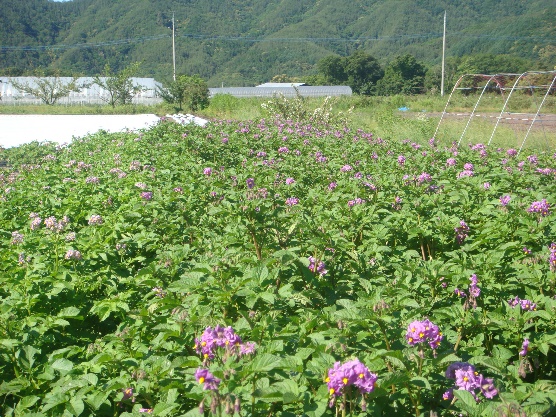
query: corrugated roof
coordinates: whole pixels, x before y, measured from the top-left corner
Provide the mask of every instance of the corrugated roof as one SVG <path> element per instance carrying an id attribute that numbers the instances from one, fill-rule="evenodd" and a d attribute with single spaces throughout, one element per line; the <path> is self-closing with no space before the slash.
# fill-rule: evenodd
<path id="1" fill-rule="evenodd" d="M 6 97 L 27 96 L 29 94 L 21 93 L 11 84 L 11 80 L 21 84 L 26 84 L 32 87 L 36 86 L 37 77 L 0 77 L 0 92 L 1 96 Z M 69 97 L 88 97 L 101 95 L 105 91 L 93 83 L 93 77 L 79 77 L 76 84 L 86 86 L 79 92 L 70 92 Z M 144 91 L 138 94 L 142 96 L 154 96 L 157 86 L 162 85 L 153 78 L 146 78 L 132 77 L 131 79 L 134 84 L 142 87 Z M 74 79 L 71 77 L 59 77 L 60 81 L 65 84 L 70 82 Z M 49 80 L 54 80 L 56 77 L 40 77 Z M 108 77 L 98 77 L 103 81 Z"/>
<path id="2" fill-rule="evenodd" d="M 295 87 L 304 86 L 307 84 L 305 83 L 274 83 L 270 82 L 268 83 L 264 83 L 257 86 L 255 87 L 259 88 L 263 88 L 268 87 L 272 88 L 281 87 Z"/>
<path id="3" fill-rule="evenodd" d="M 352 89 L 348 86 L 301 86 L 296 88 L 290 87 L 236 87 L 214 88 L 209 88 L 210 95 L 211 97 L 218 94 L 228 94 L 237 97 L 271 97 L 282 94 L 286 97 L 295 97 L 297 94 L 296 89 L 302 97 L 322 97 L 331 96 L 352 95 Z"/>

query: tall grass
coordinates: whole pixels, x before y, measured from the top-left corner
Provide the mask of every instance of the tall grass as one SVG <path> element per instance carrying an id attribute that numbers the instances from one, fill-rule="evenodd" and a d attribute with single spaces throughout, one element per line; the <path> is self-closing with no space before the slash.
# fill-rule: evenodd
<path id="1" fill-rule="evenodd" d="M 492 135 L 496 119 L 484 115 L 499 116 L 507 97 L 496 94 L 485 94 L 477 105 L 478 95 L 466 95 L 457 93 L 452 95 L 447 108 L 448 95 L 442 97 L 429 95 L 377 97 L 354 96 L 336 98 L 333 110 L 340 112 L 351 112 L 350 118 L 352 127 L 364 129 L 384 138 L 407 139 L 419 142 L 427 141 L 434 136 L 442 113 L 445 109 L 449 113 L 470 113 L 474 108 L 477 115 L 468 123 L 468 118 L 443 117 L 435 137 L 442 142 L 485 143 L 492 139 L 491 145 L 503 147 L 520 147 L 527 132 L 528 124 L 512 125 L 502 121 Z M 105 105 L 72 106 L 60 105 L 50 106 L 40 105 L 18 106 L 0 105 L 0 114 L 131 114 L 152 113 L 162 116 L 174 111 L 164 104 L 150 105 L 132 105 L 112 107 Z M 261 105 L 269 100 L 268 98 L 237 98 L 230 95 L 217 95 L 211 99 L 210 105 L 196 115 L 209 119 L 253 120 L 265 116 Z M 556 147 L 556 128 L 536 123 L 529 133 L 525 146 L 543 149 L 550 149 Z M 506 113 L 536 113 L 543 99 L 541 94 L 531 96 L 517 91 L 507 103 Z M 542 107 L 542 114 L 556 113 L 556 95 L 548 96 Z M 305 98 L 304 103 L 312 111 L 323 103 L 324 98 Z"/>

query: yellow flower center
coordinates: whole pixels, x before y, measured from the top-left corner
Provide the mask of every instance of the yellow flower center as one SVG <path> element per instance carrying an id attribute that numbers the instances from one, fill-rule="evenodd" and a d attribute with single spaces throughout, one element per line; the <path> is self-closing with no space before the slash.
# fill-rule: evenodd
<path id="1" fill-rule="evenodd" d="M 346 385 L 347 385 L 348 382 L 348 378 L 345 378 L 345 376 L 342 380 L 345 386 Z"/>
<path id="2" fill-rule="evenodd" d="M 364 378 L 364 374 L 362 373 L 360 373 L 359 376 L 360 379 L 363 379 Z"/>
<path id="3" fill-rule="evenodd" d="M 468 382 L 469 381 L 468 377 L 465 376 L 463 379 L 464 382 Z"/>
<path id="4" fill-rule="evenodd" d="M 422 332 L 420 332 L 419 335 L 420 338 L 424 337 L 424 333 Z"/>
<path id="5" fill-rule="evenodd" d="M 201 346 L 204 346 L 202 347 L 206 346 L 207 343 L 203 341 L 202 343 L 201 341 Z"/>
<path id="6" fill-rule="evenodd" d="M 332 388 L 330 388 L 329 391 L 330 395 L 333 395 L 335 392 L 336 391 Z"/>
<path id="7" fill-rule="evenodd" d="M 330 382 L 330 378 L 328 377 L 326 377 L 325 380 L 325 382 L 328 382 L 326 383 Z"/>
<path id="8" fill-rule="evenodd" d="M 199 384 L 200 384 L 204 383 L 205 379 L 204 377 L 200 377 L 199 380 Z"/>

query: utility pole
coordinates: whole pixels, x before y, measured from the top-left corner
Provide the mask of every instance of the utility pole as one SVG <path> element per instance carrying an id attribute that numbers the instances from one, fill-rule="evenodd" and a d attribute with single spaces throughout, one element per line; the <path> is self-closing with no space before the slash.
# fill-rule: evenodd
<path id="1" fill-rule="evenodd" d="M 173 80 L 176 81 L 176 62 L 175 43 L 175 14 L 173 11 L 172 24 L 172 34 L 173 54 Z"/>
<path id="2" fill-rule="evenodd" d="M 446 12 L 445 10 L 444 17 L 444 21 L 443 38 L 442 59 L 442 65 L 441 86 L 441 95 L 443 98 L 444 94 L 444 88 L 445 68 L 445 58 L 446 38 Z"/>

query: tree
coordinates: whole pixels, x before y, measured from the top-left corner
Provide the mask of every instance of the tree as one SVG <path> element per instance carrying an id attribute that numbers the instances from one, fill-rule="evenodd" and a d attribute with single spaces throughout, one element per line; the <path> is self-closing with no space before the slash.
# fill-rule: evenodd
<path id="1" fill-rule="evenodd" d="M 356 51 L 350 56 L 344 58 L 344 70 L 347 77 L 348 84 L 356 94 L 370 95 L 374 94 L 377 82 L 383 77 L 384 72 L 377 60 L 370 55 L 362 51 Z"/>
<path id="2" fill-rule="evenodd" d="M 485 83 L 494 75 L 503 73 L 518 74 L 525 72 L 528 68 L 529 64 L 526 60 L 510 55 L 476 54 L 463 57 L 457 69 L 458 75 L 474 74 L 478 75 L 474 77 L 466 77 L 459 86 L 470 89 L 462 92 L 467 95 L 474 90 L 484 88 Z M 490 83 L 489 89 L 497 88 L 494 86 L 504 85 L 506 81 L 504 76 L 499 76 L 495 78 L 496 84 Z"/>
<path id="3" fill-rule="evenodd" d="M 337 85 L 347 83 L 348 77 L 344 69 L 344 58 L 339 56 L 331 55 L 322 59 L 317 63 L 317 67 L 320 74 L 322 74 L 328 84 Z"/>
<path id="4" fill-rule="evenodd" d="M 424 83 L 426 71 L 425 67 L 421 64 L 410 54 L 396 57 L 385 69 L 383 78 L 377 83 L 377 92 L 381 95 L 391 95 L 400 94 L 407 95 L 419 93 L 424 89 Z"/>
<path id="5" fill-rule="evenodd" d="M 347 84 L 351 87 L 354 93 L 369 95 L 373 94 L 377 81 L 383 77 L 383 71 L 377 60 L 370 55 L 362 51 L 357 51 L 347 57 L 343 57 L 331 55 L 320 60 L 317 65 L 320 75 L 329 83 L 335 85 Z"/>
<path id="6" fill-rule="evenodd" d="M 79 85 L 78 86 L 77 77 L 73 77 L 69 80 L 65 80 L 57 75 L 52 77 L 44 77 L 38 76 L 32 77 L 31 82 L 19 82 L 14 79 L 10 79 L 10 83 L 18 90 L 34 96 L 42 101 L 45 105 L 54 105 L 60 98 L 68 96 L 70 92 L 78 91 L 85 86 Z"/>
<path id="7" fill-rule="evenodd" d="M 158 92 L 165 102 L 169 103 L 174 105 L 177 111 L 181 111 L 184 106 L 191 111 L 196 111 L 207 107 L 209 103 L 209 92 L 206 81 L 196 75 L 195 76 L 179 75 L 175 81 L 171 81 L 158 88 Z"/>
<path id="8" fill-rule="evenodd" d="M 487 74 L 491 75 L 501 73 L 517 73 L 521 74 L 529 69 L 530 64 L 527 60 L 514 56 L 508 55 L 480 54 L 463 57 L 459 66 L 458 67 L 458 72 L 460 75 L 467 74 Z"/>
<path id="9" fill-rule="evenodd" d="M 461 60 L 461 57 L 447 57 L 445 62 L 444 73 L 444 93 L 449 93 L 453 88 L 459 77 L 457 73 L 457 68 Z M 430 93 L 440 92 L 442 82 L 442 66 L 439 64 L 430 67 L 427 69 L 424 80 L 424 86 L 426 91 Z"/>
<path id="10" fill-rule="evenodd" d="M 138 71 L 140 63 L 136 61 L 118 72 L 113 72 L 109 64 L 106 64 L 104 70 L 104 77 L 95 76 L 93 79 L 93 84 L 95 84 L 106 91 L 108 95 L 105 97 L 101 96 L 101 98 L 113 107 L 119 104 L 122 105 L 130 104 L 135 94 L 141 91 L 142 87 L 134 84 L 132 78 Z"/>

